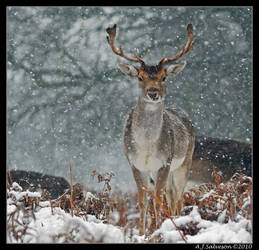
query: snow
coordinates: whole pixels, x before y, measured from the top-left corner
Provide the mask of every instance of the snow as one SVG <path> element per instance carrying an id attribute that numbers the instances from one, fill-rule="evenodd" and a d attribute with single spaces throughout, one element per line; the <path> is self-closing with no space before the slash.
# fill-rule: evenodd
<path id="1" fill-rule="evenodd" d="M 217 222 L 213 222 L 209 227 L 202 228 L 200 232 L 197 235 L 188 237 L 187 240 L 190 243 L 201 243 L 199 242 L 206 243 L 251 243 L 252 241 L 251 235 L 246 229 L 250 222 L 245 219 L 244 219 L 239 222 L 234 222 L 230 221 L 226 224 L 222 224 Z M 202 226 L 199 223 L 198 226 Z"/>
<path id="2" fill-rule="evenodd" d="M 225 209 L 219 216 L 217 220 L 219 223 L 223 223 L 224 222 L 227 210 Z"/>
<path id="3" fill-rule="evenodd" d="M 23 213 L 18 213 L 16 220 L 21 223 L 16 225 L 19 229 L 21 225 L 28 221 L 26 233 L 23 238 L 23 243 L 62 243 L 66 242 L 75 243 L 145 243 L 149 240 L 157 236 L 161 237 L 164 243 L 185 243 L 170 219 L 166 219 L 156 231 L 149 237 L 138 235 L 137 227 L 133 228 L 132 233 L 134 235 L 125 234 L 125 229 L 111 224 L 107 224 L 93 215 L 88 215 L 84 217 L 73 216 L 59 207 L 50 207 L 50 201 L 39 201 L 39 205 L 34 212 L 34 217 L 29 218 Z M 187 243 L 252 243 L 252 236 L 251 232 L 252 228 L 251 221 L 246 219 L 240 215 L 233 221 L 229 220 L 228 223 L 223 223 L 225 214 L 224 211 L 217 221 L 208 221 L 201 218 L 197 206 L 193 206 L 193 208 L 189 215 L 183 216 L 174 216 L 173 219 L 178 228 L 191 223 L 195 224 L 199 230 L 198 234 L 192 235 L 186 234 Z M 31 197 L 39 197 L 37 192 L 22 191 L 21 187 L 15 182 L 12 189 L 8 191 L 7 210 L 7 216 L 15 212 L 16 208 L 17 200 L 27 195 Z M 7 243 L 20 243 L 13 235 L 9 233 L 7 239 Z M 111 216 L 114 225 L 118 220 L 118 213 Z M 86 196 L 90 199 L 94 197 L 89 191 Z M 136 213 L 128 216 L 129 219 L 137 216 Z M 8 220 L 10 226 L 12 221 Z"/>
<path id="4" fill-rule="evenodd" d="M 29 196 L 33 198 L 34 196 L 34 198 L 39 197 L 40 199 L 41 195 L 41 194 L 37 192 L 35 192 L 25 191 L 17 194 L 16 192 L 10 191 L 9 193 L 10 195 L 14 195 L 16 200 L 19 200 L 24 197 Z"/>
<path id="5" fill-rule="evenodd" d="M 35 213 L 36 218 L 35 222 L 34 220 L 29 224 L 30 232 L 34 232 L 32 237 L 31 235 L 26 237 L 24 241 L 28 243 L 58 243 L 63 242 L 64 238 L 62 235 L 68 234 L 71 240 L 78 243 L 82 243 L 88 241 L 108 243 L 123 243 L 123 235 L 122 231 L 118 228 L 109 224 L 104 224 L 99 220 L 91 221 L 86 221 L 79 217 L 72 217 L 69 213 L 65 213 L 65 211 L 59 208 L 53 208 L 53 215 L 51 215 L 51 208 L 47 208 L 42 208 L 39 212 Z"/>
<path id="6" fill-rule="evenodd" d="M 241 219 L 237 222 L 230 221 L 225 224 L 220 222 L 203 220 L 199 215 L 197 207 L 194 207 L 193 211 L 187 216 L 182 216 L 173 220 L 179 228 L 180 225 L 186 224 L 190 222 L 198 222 L 197 227 L 201 229 L 195 236 L 187 235 L 187 242 L 190 243 L 252 243 L 252 238 L 251 233 L 248 232 L 246 228 L 250 228 L 251 224 L 252 223 L 244 218 L 238 218 Z M 160 234 L 162 234 L 165 243 L 184 243 L 180 235 L 177 230 L 169 219 L 168 219 L 163 222 L 160 228 L 152 235 L 154 236 Z"/>

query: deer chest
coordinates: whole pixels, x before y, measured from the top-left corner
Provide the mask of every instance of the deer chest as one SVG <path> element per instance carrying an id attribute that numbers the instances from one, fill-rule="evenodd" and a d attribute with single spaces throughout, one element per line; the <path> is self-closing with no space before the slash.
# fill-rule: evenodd
<path id="1" fill-rule="evenodd" d="M 131 162 L 135 167 L 141 171 L 156 171 L 163 166 L 163 159 L 160 158 L 156 151 L 149 151 L 143 148 L 139 148 L 136 153 L 129 158 L 131 158 Z"/>
<path id="2" fill-rule="evenodd" d="M 165 157 L 159 152 L 158 147 L 158 137 L 157 139 L 155 134 L 152 138 L 148 136 L 144 133 L 135 133 L 134 138 L 134 144 L 135 150 L 133 154 L 131 154 L 130 160 L 133 165 L 138 169 L 141 171 L 156 171 L 163 166 L 166 162 L 166 157 Z"/>

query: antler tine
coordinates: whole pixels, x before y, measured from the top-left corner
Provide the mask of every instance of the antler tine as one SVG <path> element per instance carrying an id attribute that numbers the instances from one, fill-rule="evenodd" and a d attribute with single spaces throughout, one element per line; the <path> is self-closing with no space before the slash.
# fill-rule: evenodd
<path id="1" fill-rule="evenodd" d="M 165 64 L 171 62 L 172 62 L 178 59 L 193 48 L 194 44 L 196 40 L 196 38 L 192 39 L 193 33 L 193 26 L 192 24 L 188 24 L 187 28 L 188 34 L 188 40 L 185 46 L 177 55 L 173 57 L 168 59 L 164 57 L 159 63 L 160 64 Z"/>
<path id="2" fill-rule="evenodd" d="M 111 29 L 110 27 L 106 29 L 107 34 L 108 32 L 107 40 L 113 52 L 118 55 L 130 61 L 137 62 L 142 63 L 140 64 L 145 64 L 144 61 L 137 56 L 135 52 L 134 54 L 136 58 L 130 57 L 124 54 L 122 48 L 120 44 L 119 50 L 115 48 L 114 43 L 115 38 L 116 34 L 116 24 L 114 24 L 114 25 Z"/>
<path id="3" fill-rule="evenodd" d="M 145 63 L 142 59 L 137 56 L 136 52 L 134 52 L 134 55 L 140 64 L 141 63 L 143 65 L 145 65 Z"/>

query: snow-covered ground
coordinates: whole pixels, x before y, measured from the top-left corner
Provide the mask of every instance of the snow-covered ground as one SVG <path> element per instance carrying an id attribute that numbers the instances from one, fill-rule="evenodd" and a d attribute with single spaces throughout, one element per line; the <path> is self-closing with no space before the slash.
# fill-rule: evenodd
<path id="1" fill-rule="evenodd" d="M 33 213 L 30 208 L 27 213 L 20 212 L 14 213 L 17 208 L 17 198 L 26 197 L 37 198 L 41 194 L 22 191 L 18 184 L 13 183 L 13 188 L 15 185 L 16 191 L 12 190 L 8 192 L 7 207 L 7 217 L 8 221 L 7 226 L 7 243 L 20 243 L 22 238 L 23 243 L 62 243 L 66 242 L 71 243 L 142 243 L 151 242 L 152 238 L 159 237 L 161 243 L 185 243 L 170 219 L 166 219 L 162 224 L 159 229 L 154 232 L 151 236 L 147 237 L 138 235 L 137 226 L 130 232 L 121 227 L 115 226 L 111 224 L 106 224 L 101 220 L 97 219 L 94 215 L 87 215 L 87 218 L 83 217 L 73 216 L 59 207 L 50 207 L 50 201 L 40 201 Z M 210 221 L 202 219 L 195 205 L 189 215 L 177 217 L 173 217 L 175 223 L 179 227 L 189 224 L 190 222 L 198 228 L 199 232 L 193 235 L 186 234 L 187 243 L 252 243 L 252 227 L 251 220 L 248 220 L 241 216 L 237 216 L 234 221 L 229 220 L 228 223 L 224 223 L 224 213 L 219 216 L 217 221 Z M 25 216 L 31 213 L 32 216 Z M 9 216 L 13 213 L 13 217 Z M 15 223 L 12 225 L 12 220 Z"/>

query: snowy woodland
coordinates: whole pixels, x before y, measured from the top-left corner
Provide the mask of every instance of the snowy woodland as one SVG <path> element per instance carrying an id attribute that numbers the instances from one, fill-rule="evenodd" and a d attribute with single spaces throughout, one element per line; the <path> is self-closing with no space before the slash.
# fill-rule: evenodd
<path id="1" fill-rule="evenodd" d="M 175 77 L 167 80 L 166 106 L 179 106 L 187 112 L 194 125 L 196 135 L 200 135 L 252 143 L 252 7 L 7 7 L 7 165 L 9 170 L 23 170 L 64 177 L 68 182 L 81 183 L 73 188 L 75 197 L 68 191 L 56 200 L 51 199 L 46 191 L 40 190 L 33 192 L 23 189 L 15 181 L 7 184 L 7 243 L 190 243 L 252 243 L 252 178 L 242 175 L 236 175 L 227 183 L 222 183 L 215 177 L 216 185 L 205 184 L 187 192 L 183 214 L 170 219 L 165 216 L 161 227 L 147 236 L 138 236 L 138 215 L 136 187 L 130 167 L 122 150 L 122 132 L 127 115 L 136 103 L 138 92 L 137 80 L 123 75 L 116 66 L 125 60 L 113 54 L 106 40 L 106 28 L 117 24 L 116 45 L 122 44 L 125 53 L 133 56 L 134 51 L 149 64 L 157 64 L 164 55 L 173 56 L 181 50 L 187 39 L 186 25 L 193 24 L 196 43 L 192 50 L 181 59 L 188 61 L 185 70 Z"/>

